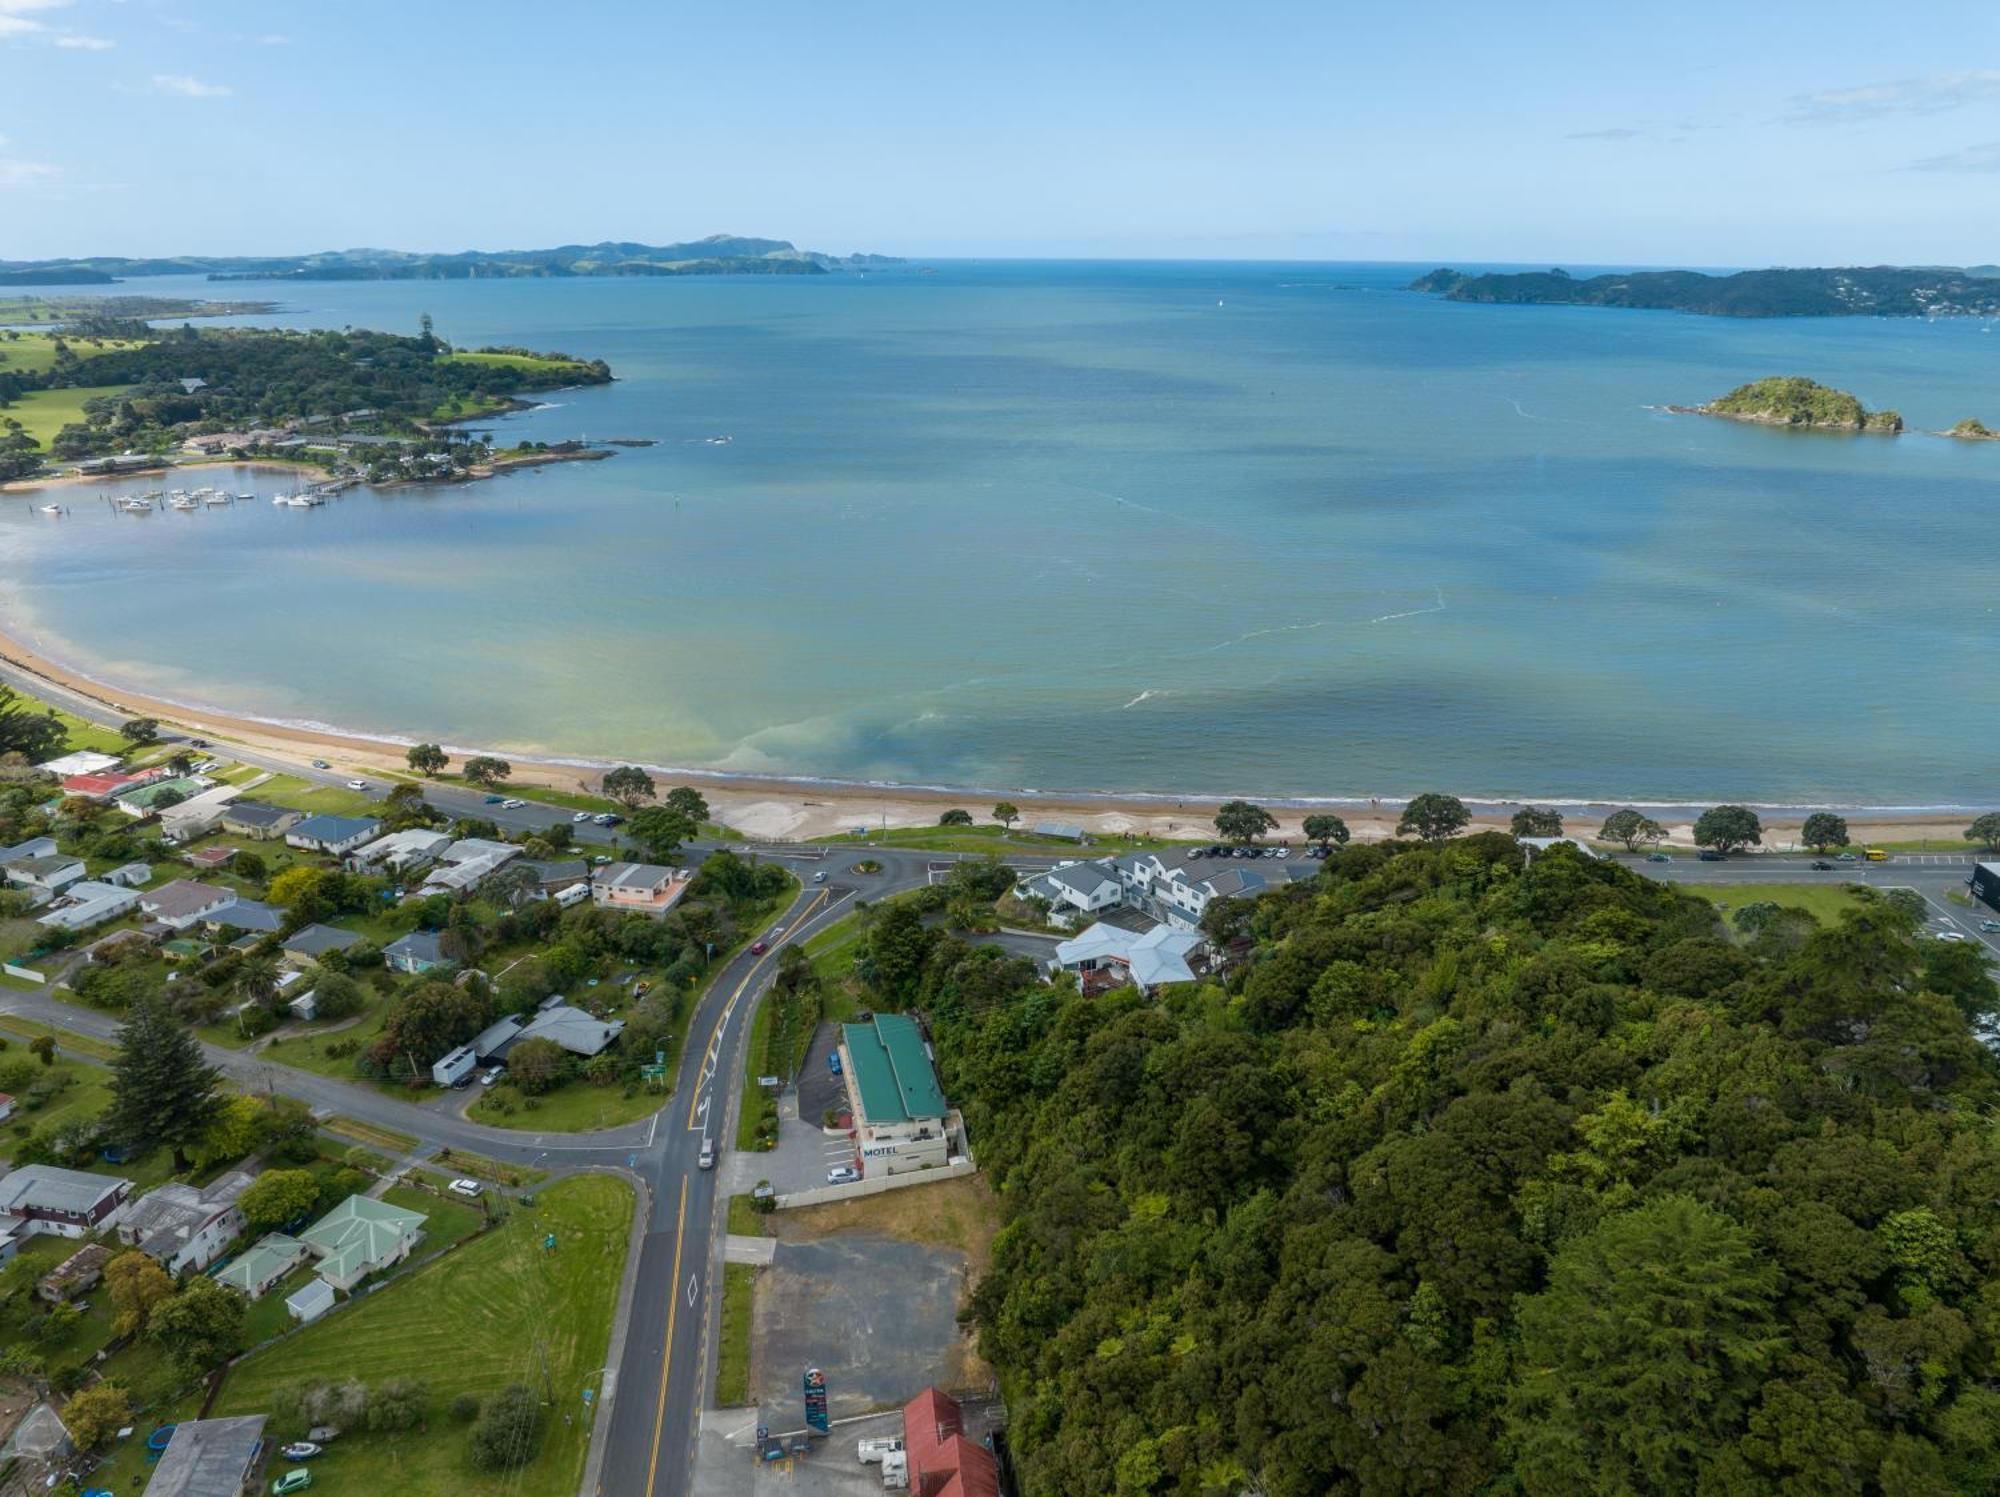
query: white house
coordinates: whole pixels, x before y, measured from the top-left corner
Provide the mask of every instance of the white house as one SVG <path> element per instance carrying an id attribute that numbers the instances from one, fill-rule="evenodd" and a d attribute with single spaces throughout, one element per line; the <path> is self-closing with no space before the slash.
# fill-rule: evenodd
<path id="1" fill-rule="evenodd" d="M 166 841 L 176 844 L 192 840 L 212 830 L 219 824 L 228 808 L 243 793 L 241 787 L 220 783 L 160 812 L 161 832 Z"/>
<path id="2" fill-rule="evenodd" d="M 380 837 L 358 848 L 349 855 L 350 864 L 359 870 L 381 867 L 394 872 L 402 873 L 429 866 L 453 841 L 449 834 L 424 828 L 410 828 Z"/>
<path id="3" fill-rule="evenodd" d="M 117 756 L 91 751 L 76 751 L 37 766 L 43 772 L 60 777 L 99 774 L 115 769 L 120 761 Z"/>
<path id="4" fill-rule="evenodd" d="M 51 850 L 47 853 L 20 857 L 7 862 L 0 869 L 7 883 L 46 896 L 54 896 L 85 879 L 87 870 L 84 860 Z"/>
<path id="5" fill-rule="evenodd" d="M 64 893 L 65 903 L 37 917 L 37 923 L 48 927 L 81 931 L 122 915 L 137 907 L 139 896 L 136 891 L 116 885 L 85 880 L 69 886 Z"/>
<path id="6" fill-rule="evenodd" d="M 437 865 L 430 870 L 423 886 L 425 892 L 455 891 L 472 887 L 521 853 L 521 849 L 514 845 L 481 838 L 465 838 L 451 842 L 436 854 Z"/>
<path id="7" fill-rule="evenodd" d="M 691 881 L 691 870 L 639 863 L 614 863 L 600 870 L 591 883 L 591 897 L 598 906 L 614 910 L 652 915 L 662 915 L 675 904 Z"/>
<path id="8" fill-rule="evenodd" d="M 332 856 L 343 856 L 374 839 L 379 833 L 380 823 L 374 819 L 321 814 L 306 817 L 285 830 L 284 839 L 287 845 Z"/>
<path id="9" fill-rule="evenodd" d="M 246 1221 L 236 1202 L 255 1177 L 242 1171 L 233 1171 L 201 1189 L 177 1182 L 164 1183 L 128 1204 L 116 1228 L 121 1241 L 155 1259 L 170 1273 L 205 1269 L 245 1229 Z"/>
<path id="10" fill-rule="evenodd" d="M 1097 922 L 1076 937 L 1057 945 L 1053 965 L 1079 974 L 1108 973 L 1118 982 L 1128 981 L 1146 993 L 1163 984 L 1194 981 L 1197 975 L 1192 964 L 1206 948 L 1202 937 L 1161 923 L 1142 933 L 1105 922 Z"/>
<path id="11" fill-rule="evenodd" d="M 1051 904 L 1051 918 L 1058 924 L 1070 923 L 1083 914 L 1093 914 L 1119 907 L 1125 900 L 1125 886 L 1112 859 L 1100 859 L 1059 865 L 1045 873 L 1023 882 L 1016 891 L 1024 897 L 1039 898 Z"/>

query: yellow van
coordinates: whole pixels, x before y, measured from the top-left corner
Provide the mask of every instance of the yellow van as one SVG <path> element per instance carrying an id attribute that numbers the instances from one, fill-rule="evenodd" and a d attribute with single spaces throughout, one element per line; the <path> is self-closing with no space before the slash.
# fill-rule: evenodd
<path id="1" fill-rule="evenodd" d="M 1871 862 L 1881 862 L 1889 860 L 1890 855 L 1885 849 L 1870 847 L 1864 849 L 1864 857 Z"/>

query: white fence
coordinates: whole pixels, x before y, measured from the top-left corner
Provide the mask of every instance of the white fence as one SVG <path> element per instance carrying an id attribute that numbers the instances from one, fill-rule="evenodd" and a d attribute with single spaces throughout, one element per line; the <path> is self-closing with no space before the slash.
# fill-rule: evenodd
<path id="1" fill-rule="evenodd" d="M 47 983 L 46 974 L 37 970 L 16 965 L 10 962 L 0 962 L 0 971 L 16 978 L 38 984 Z"/>
<path id="2" fill-rule="evenodd" d="M 967 1176 L 977 1172 L 977 1164 L 970 1159 L 962 1159 L 946 1165 L 844 1184 L 824 1186 L 776 1196 L 773 1203 L 778 1210 L 803 1207 L 877 1194 L 896 1189 Z"/>

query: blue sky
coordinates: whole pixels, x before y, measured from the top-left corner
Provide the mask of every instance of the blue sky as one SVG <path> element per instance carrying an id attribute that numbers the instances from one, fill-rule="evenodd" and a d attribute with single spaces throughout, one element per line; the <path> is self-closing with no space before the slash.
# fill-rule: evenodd
<path id="1" fill-rule="evenodd" d="M 0 0 L 0 257 L 297 251 L 371 244 L 416 249 L 529 247 L 606 238 L 664 241 L 722 231 L 788 238 L 808 248 L 932 255 L 1304 258 L 1731 265 L 2000 260 L 2000 42 L 1989 3 L 1554 4 L 1111 3 L 669 3 L 419 0 L 249 4 L 231 0 Z"/>

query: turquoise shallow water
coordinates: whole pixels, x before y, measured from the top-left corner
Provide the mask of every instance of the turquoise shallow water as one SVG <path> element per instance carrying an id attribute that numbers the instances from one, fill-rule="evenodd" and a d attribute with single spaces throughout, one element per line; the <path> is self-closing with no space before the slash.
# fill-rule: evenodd
<path id="1" fill-rule="evenodd" d="M 1479 795 L 1975 804 L 2000 796 L 1994 585 L 2000 444 L 1788 434 L 1658 411 L 1769 373 L 1807 373 L 1933 429 L 1973 414 L 2000 421 L 2000 339 L 1970 321 L 1734 321 L 1590 309 L 1461 307 L 1397 290 L 1420 266 L 1011 264 L 859 277 L 285 286 L 287 324 L 412 328 L 425 310 L 457 344 L 518 343 L 607 358 L 621 379 L 502 423 L 519 436 L 658 437 L 660 446 L 457 489 L 352 494 L 328 508 L 120 517 L 78 490 L 63 522 L 0 503 L 0 617 L 54 654 L 105 677 L 238 711 L 534 752 L 761 772 L 1017 787 L 1392 796 L 1434 785 Z"/>

